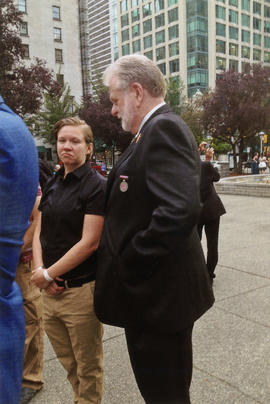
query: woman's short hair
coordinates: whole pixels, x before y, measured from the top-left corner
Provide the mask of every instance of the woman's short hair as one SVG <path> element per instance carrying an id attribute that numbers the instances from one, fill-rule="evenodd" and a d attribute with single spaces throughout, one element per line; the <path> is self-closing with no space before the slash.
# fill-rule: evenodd
<path id="1" fill-rule="evenodd" d="M 56 123 L 54 127 L 53 132 L 57 140 L 59 131 L 64 127 L 67 126 L 81 127 L 84 137 L 86 144 L 94 143 L 93 142 L 93 135 L 91 127 L 83 120 L 77 117 L 67 117 L 69 118 L 64 118 L 60 120 Z"/>
<path id="2" fill-rule="evenodd" d="M 142 55 L 134 54 L 136 55 L 129 55 L 121 57 L 106 69 L 103 75 L 104 84 L 108 87 L 112 77 L 116 77 L 118 80 L 118 85 L 120 89 L 124 89 L 128 88 L 130 84 L 136 82 L 140 84 L 154 97 L 165 97 L 166 93 L 166 82 L 160 70 L 153 61 Z"/>

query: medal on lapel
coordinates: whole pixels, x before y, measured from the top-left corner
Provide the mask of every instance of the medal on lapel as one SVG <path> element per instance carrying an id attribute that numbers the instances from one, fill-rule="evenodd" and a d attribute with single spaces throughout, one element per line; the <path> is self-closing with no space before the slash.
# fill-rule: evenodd
<path id="1" fill-rule="evenodd" d="M 120 191 L 122 192 L 126 192 L 128 189 L 128 184 L 127 179 L 128 181 L 128 176 L 120 175 L 121 182 L 120 183 Z"/>

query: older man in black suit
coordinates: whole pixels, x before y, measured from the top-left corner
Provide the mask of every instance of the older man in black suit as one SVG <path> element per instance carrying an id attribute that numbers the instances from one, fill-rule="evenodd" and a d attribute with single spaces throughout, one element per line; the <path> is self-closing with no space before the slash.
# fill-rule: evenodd
<path id="1" fill-rule="evenodd" d="M 108 180 L 105 223 L 99 250 L 95 297 L 96 314 L 103 323 L 124 327 L 131 363 L 139 389 L 147 404 L 190 403 L 189 390 L 192 373 L 192 345 L 191 338 L 194 321 L 210 308 L 214 300 L 197 229 L 197 225 L 200 209 L 200 161 L 194 137 L 183 121 L 171 111 L 164 101 L 165 93 L 165 81 L 158 68 L 152 61 L 141 55 L 130 55 L 119 59 L 107 69 L 104 75 L 104 83 L 109 86 L 113 115 L 121 119 L 123 128 L 135 135 L 133 141 L 111 172 Z"/>

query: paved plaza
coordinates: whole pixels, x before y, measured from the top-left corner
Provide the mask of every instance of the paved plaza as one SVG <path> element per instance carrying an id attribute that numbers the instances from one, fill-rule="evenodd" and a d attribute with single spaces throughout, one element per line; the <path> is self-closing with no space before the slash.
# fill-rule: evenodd
<path id="1" fill-rule="evenodd" d="M 219 264 L 216 271 L 217 275 L 214 285 L 216 304 L 195 324 L 193 337 L 194 347 L 194 368 L 191 392 L 193 404 L 270 404 L 270 199 L 235 195 L 220 195 L 228 213 L 221 218 L 220 235 L 220 251 Z M 104 363 L 105 379 L 103 404 L 144 404 L 139 393 L 130 367 L 123 330 L 106 326 L 104 336 Z M 44 388 L 31 402 L 31 404 L 73 404 L 71 388 L 65 377 L 65 373 L 46 339 L 46 345 L 44 361 Z"/>

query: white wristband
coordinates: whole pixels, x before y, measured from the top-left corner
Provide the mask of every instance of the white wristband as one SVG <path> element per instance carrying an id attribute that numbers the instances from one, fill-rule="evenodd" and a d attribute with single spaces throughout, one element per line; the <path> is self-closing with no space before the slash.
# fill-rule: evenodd
<path id="1" fill-rule="evenodd" d="M 50 277 L 46 269 L 43 270 L 43 275 L 46 281 L 51 282 L 53 281 L 53 278 Z"/>

